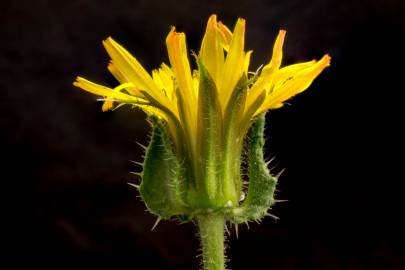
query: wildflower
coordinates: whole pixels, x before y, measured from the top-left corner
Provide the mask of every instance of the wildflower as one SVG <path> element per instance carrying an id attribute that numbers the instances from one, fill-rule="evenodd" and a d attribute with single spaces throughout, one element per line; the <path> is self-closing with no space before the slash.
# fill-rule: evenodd
<path id="1" fill-rule="evenodd" d="M 102 42 L 111 58 L 108 68 L 119 83 L 118 87 L 112 88 L 93 83 L 79 76 L 73 85 L 104 98 L 103 111 L 113 109 L 113 102 L 120 104 L 130 104 L 141 109 L 147 113 L 154 129 L 149 147 L 146 152 L 140 192 L 149 210 L 161 218 L 176 216 L 182 219 L 200 218 L 200 224 L 204 224 L 203 217 L 212 213 L 234 223 L 239 223 L 262 218 L 274 202 L 273 195 L 277 177 L 270 174 L 263 159 L 263 146 L 264 114 L 269 110 L 281 108 L 285 101 L 307 89 L 313 81 L 330 63 L 330 56 L 324 55 L 321 59 L 281 67 L 283 54 L 282 49 L 286 33 L 283 29 L 279 32 L 274 45 L 271 59 L 259 72 L 249 73 L 249 65 L 252 51 L 245 51 L 245 19 L 238 19 L 232 32 L 214 15 L 209 18 L 198 55 L 195 55 L 197 69 L 192 69 L 186 43 L 186 36 L 172 27 L 166 39 L 167 48 L 170 65 L 163 63 L 149 74 L 135 57 L 110 37 Z M 247 151 L 246 159 L 249 182 L 246 199 L 240 200 L 245 191 L 241 178 L 242 150 L 245 144 Z"/>

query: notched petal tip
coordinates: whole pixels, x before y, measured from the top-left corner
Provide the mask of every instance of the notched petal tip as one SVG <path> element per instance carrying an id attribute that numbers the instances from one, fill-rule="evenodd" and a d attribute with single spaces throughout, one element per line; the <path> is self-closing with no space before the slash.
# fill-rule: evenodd
<path id="1" fill-rule="evenodd" d="M 235 26 L 234 33 L 233 32 L 234 36 L 236 34 L 240 34 L 244 36 L 245 35 L 246 21 L 246 20 L 242 18 L 238 18 L 237 22 Z"/>
<path id="2" fill-rule="evenodd" d="M 286 31 L 284 30 L 279 30 L 279 32 L 276 39 L 273 50 L 273 56 L 276 56 L 281 57 L 282 53 L 282 49 L 283 47 L 286 34 Z M 281 62 L 281 59 L 280 60 Z"/>
<path id="3" fill-rule="evenodd" d="M 175 27 L 173 26 L 172 25 L 170 31 L 168 34 L 166 38 L 166 44 L 169 50 L 169 47 L 174 48 L 172 47 L 177 47 L 178 44 L 176 43 L 182 43 L 184 39 L 185 42 L 185 33 L 183 32 L 177 32 Z"/>
<path id="4" fill-rule="evenodd" d="M 112 36 L 108 36 L 102 41 L 106 41 L 113 40 Z"/>
<path id="5" fill-rule="evenodd" d="M 308 73 L 313 75 L 308 75 L 310 76 L 314 76 L 314 78 L 320 74 L 325 68 L 329 67 L 331 62 L 331 58 L 329 54 L 326 54 L 309 69 L 312 71 Z"/>
<path id="6" fill-rule="evenodd" d="M 106 112 L 112 110 L 114 106 L 113 104 L 113 100 L 108 98 L 104 101 L 104 102 L 102 106 L 102 112 Z"/>
<path id="7" fill-rule="evenodd" d="M 109 36 L 103 40 L 102 41 L 103 46 L 104 46 L 106 49 L 108 45 L 113 45 L 117 43 L 111 36 Z"/>
<path id="8" fill-rule="evenodd" d="M 243 18 L 238 18 L 237 23 L 238 25 L 238 23 L 242 25 L 241 26 L 245 27 L 246 23 L 246 20 Z"/>
<path id="9" fill-rule="evenodd" d="M 217 21 L 217 15 L 216 14 L 212 14 L 212 16 L 211 14 L 208 20 L 208 22 L 212 22 L 211 21 L 216 23 Z"/>
<path id="10" fill-rule="evenodd" d="M 77 88 L 79 83 L 78 81 L 80 77 L 78 75 L 73 82 L 72 85 L 76 86 Z"/>
<path id="11" fill-rule="evenodd" d="M 180 33 L 176 32 L 176 27 L 174 26 L 170 26 L 170 30 L 166 38 L 166 43 L 173 42 L 174 38 Z"/>
<path id="12" fill-rule="evenodd" d="M 325 64 L 325 68 L 326 67 L 330 66 L 331 62 L 331 56 L 328 54 L 326 54 L 321 58 L 320 62 L 322 62 Z"/>
<path id="13" fill-rule="evenodd" d="M 82 83 L 88 82 L 89 82 L 89 81 L 82 77 L 78 76 L 77 76 L 73 82 L 73 84 L 75 87 L 82 88 L 80 87 L 84 84 Z"/>
<path id="14" fill-rule="evenodd" d="M 232 37 L 232 33 L 228 27 L 224 24 L 223 25 L 222 21 L 218 21 L 218 24 L 217 25 L 220 31 L 224 38 L 224 39 L 228 41 L 229 44 Z"/>
<path id="15" fill-rule="evenodd" d="M 219 30 L 218 28 L 217 15 L 214 14 L 210 16 L 207 22 L 206 31 L 206 33 L 208 32 L 220 31 Z M 208 34 L 206 34 L 204 34 L 206 35 Z"/>

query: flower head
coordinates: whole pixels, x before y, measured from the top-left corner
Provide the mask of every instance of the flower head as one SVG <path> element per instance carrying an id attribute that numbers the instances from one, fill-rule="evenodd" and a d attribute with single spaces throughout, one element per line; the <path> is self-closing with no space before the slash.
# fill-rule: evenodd
<path id="1" fill-rule="evenodd" d="M 243 188 L 240 176 L 241 153 L 245 136 L 253 121 L 267 111 L 281 107 L 285 101 L 308 88 L 312 82 L 330 63 L 330 57 L 326 54 L 320 59 L 282 67 L 282 50 L 286 31 L 280 30 L 274 44 L 272 58 L 260 71 L 252 74 L 249 70 L 249 64 L 252 51 L 245 51 L 245 19 L 238 19 L 233 31 L 218 20 L 215 14 L 209 18 L 198 55 L 195 55 L 198 69 L 191 68 L 185 33 L 178 33 L 173 26 L 166 39 L 167 48 L 170 65 L 164 63 L 157 69 L 149 73 L 145 70 L 135 57 L 110 37 L 102 42 L 111 58 L 108 68 L 120 84 L 116 87 L 112 88 L 93 83 L 81 77 L 77 77 L 74 85 L 89 92 L 104 97 L 103 111 L 113 108 L 113 103 L 130 104 L 140 108 L 160 121 L 172 141 L 175 158 L 186 167 L 182 173 L 185 183 L 183 189 L 188 191 L 186 195 L 181 195 L 183 203 L 188 207 L 201 208 L 228 206 L 237 206 Z"/>

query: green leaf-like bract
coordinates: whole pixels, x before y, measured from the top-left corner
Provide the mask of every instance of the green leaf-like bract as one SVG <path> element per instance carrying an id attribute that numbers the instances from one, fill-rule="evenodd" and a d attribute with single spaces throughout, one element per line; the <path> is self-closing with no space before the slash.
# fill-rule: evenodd
<path id="1" fill-rule="evenodd" d="M 199 86 L 197 124 L 197 137 L 198 173 L 198 179 L 196 189 L 198 193 L 200 193 L 198 197 L 200 201 L 198 205 L 203 208 L 208 208 L 217 205 L 221 205 L 223 196 L 222 183 L 219 173 L 221 166 L 220 161 L 223 153 L 220 151 L 222 142 L 222 115 L 217 88 L 212 78 L 200 60 L 198 60 L 199 72 Z"/>
<path id="2" fill-rule="evenodd" d="M 164 124 L 158 119 L 151 118 L 153 129 L 150 143 L 146 151 L 142 175 L 142 181 L 140 187 L 140 194 L 149 211 L 161 218 L 167 219 L 175 215 L 182 215 L 188 212 L 182 199 L 182 194 L 185 190 L 182 186 L 181 167 L 174 153 L 171 141 L 165 130 Z"/>
<path id="3" fill-rule="evenodd" d="M 263 114 L 254 122 L 249 131 L 247 139 L 247 159 L 249 183 L 247 196 L 241 205 L 242 206 L 233 209 L 229 218 L 231 222 L 237 223 L 242 223 L 255 220 L 259 220 L 268 214 L 269 209 L 274 203 L 274 193 L 277 182 L 277 177 L 272 176 L 263 157 L 264 137 L 265 115 Z"/>
<path id="4" fill-rule="evenodd" d="M 168 219 L 176 215 L 181 221 L 188 221 L 196 216 L 214 211 L 218 214 L 222 213 L 226 220 L 236 224 L 259 220 L 268 215 L 268 211 L 274 203 L 274 193 L 278 177 L 271 174 L 263 157 L 264 139 L 265 113 L 255 119 L 245 137 L 239 137 L 243 135 L 245 127 L 236 125 L 244 109 L 246 94 L 246 77 L 242 77 L 230 98 L 232 102 L 226 109 L 224 115 L 224 126 L 220 125 L 222 114 L 219 107 L 215 85 L 204 67 L 200 63 L 200 89 L 198 119 L 198 143 L 197 147 L 198 159 L 193 161 L 187 156 L 182 158 L 175 149 L 164 122 L 154 117 L 150 117 L 153 129 L 150 143 L 146 150 L 140 189 L 141 196 L 150 212 L 156 215 L 161 219 Z M 241 167 L 241 154 L 243 141 L 245 142 L 246 152 L 247 175 L 249 182 L 246 199 L 239 205 L 237 201 L 242 190 Z M 189 164 L 195 162 L 197 172 L 187 173 Z"/>

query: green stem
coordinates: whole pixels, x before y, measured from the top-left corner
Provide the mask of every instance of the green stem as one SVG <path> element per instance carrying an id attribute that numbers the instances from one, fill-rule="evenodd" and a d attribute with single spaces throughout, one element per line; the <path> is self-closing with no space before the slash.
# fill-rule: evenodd
<path id="1" fill-rule="evenodd" d="M 202 215 L 197 217 L 198 224 L 201 244 L 202 248 L 203 268 L 205 270 L 225 270 L 224 245 L 224 232 L 225 220 L 222 215 L 208 214 L 206 215 Z"/>

